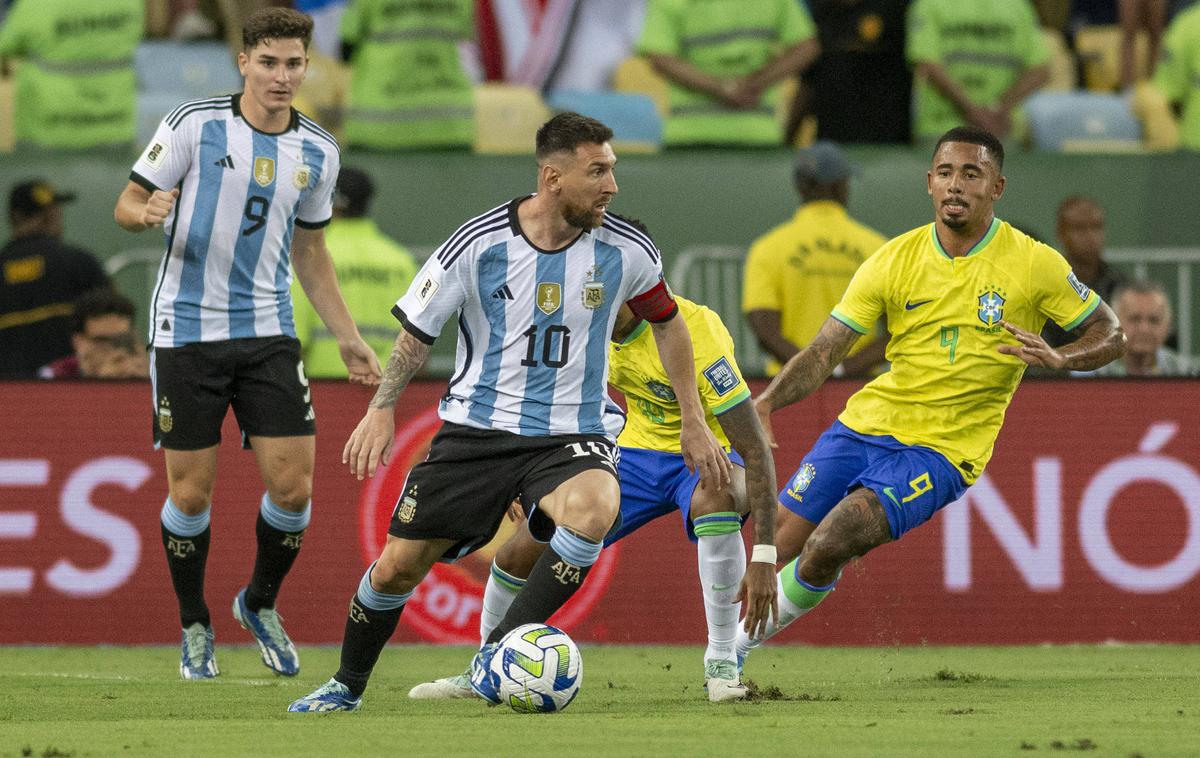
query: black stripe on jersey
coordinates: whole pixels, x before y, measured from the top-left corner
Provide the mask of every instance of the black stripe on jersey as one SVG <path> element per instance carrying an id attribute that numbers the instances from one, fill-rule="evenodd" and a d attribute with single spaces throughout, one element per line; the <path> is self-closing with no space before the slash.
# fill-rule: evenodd
<path id="1" fill-rule="evenodd" d="M 467 248 L 476 240 L 490 234 L 510 227 L 506 219 L 493 225 L 479 230 L 471 236 L 464 240 L 460 246 L 454 251 L 442 265 L 446 271 L 450 268 Z"/>
<path id="2" fill-rule="evenodd" d="M 473 343 L 471 339 L 470 333 L 465 324 L 465 319 L 459 318 L 459 331 L 464 349 L 464 360 L 462 370 L 448 382 L 445 396 L 450 397 L 450 391 L 458 382 L 462 380 L 469 369 L 473 358 Z"/>
<path id="3" fill-rule="evenodd" d="M 187 110 L 179 114 L 179 118 L 175 120 L 174 124 L 169 125 L 173 132 L 178 129 L 187 116 L 198 113 L 211 113 L 217 110 L 233 110 L 233 107 L 227 103 L 222 106 L 199 106 Z"/>
<path id="4" fill-rule="evenodd" d="M 161 266 L 160 277 L 154 289 L 149 308 L 149 313 L 151 329 L 149 344 L 153 347 L 158 330 L 157 313 L 157 302 L 167 275 L 167 267 L 164 262 Z M 172 225 L 172 229 L 168 239 L 164 256 L 164 261 L 170 257 L 176 233 L 179 227 L 177 213 L 176 218 Z M 178 200 L 183 197 L 184 182 L 182 178 L 177 186 L 180 196 L 176 200 L 175 210 L 179 210 Z"/>
<path id="5" fill-rule="evenodd" d="M 185 101 L 170 112 L 163 120 L 170 121 L 176 117 L 182 110 L 196 105 L 205 104 L 218 104 L 223 100 L 229 97 L 227 94 L 222 96 Z"/>
<path id="6" fill-rule="evenodd" d="M 160 188 L 148 179 L 142 176 L 135 171 L 131 171 L 129 179 L 136 184 L 152 193 Z"/>
<path id="7" fill-rule="evenodd" d="M 435 341 L 435 336 L 430 336 L 411 323 L 407 317 L 398 305 L 394 305 L 390 311 L 393 315 L 411 335 L 426 345 L 433 345 Z"/>
<path id="8" fill-rule="evenodd" d="M 629 239 L 642 248 L 656 264 L 660 261 L 660 254 L 656 246 L 650 238 L 624 220 L 614 214 L 608 213 L 605 218 L 602 227 Z"/>
<path id="9" fill-rule="evenodd" d="M 451 236 L 435 253 L 436 258 L 442 265 L 445 270 L 450 264 L 446 261 L 452 257 L 457 257 L 456 250 L 460 250 L 460 245 L 470 241 L 467 237 L 474 239 L 477 235 L 477 230 L 481 227 L 506 218 L 507 212 L 507 203 L 472 219 L 462 225 Z"/>
<path id="10" fill-rule="evenodd" d="M 314 230 L 324 228 L 331 222 L 332 218 L 331 218 L 318 222 L 309 222 L 296 218 L 294 221 L 294 225 L 301 228 L 309 230 Z"/>
<path id="11" fill-rule="evenodd" d="M 299 124 L 303 127 L 329 142 L 340 155 L 340 148 L 337 142 L 336 138 L 302 113 L 297 111 L 299 119 Z"/>

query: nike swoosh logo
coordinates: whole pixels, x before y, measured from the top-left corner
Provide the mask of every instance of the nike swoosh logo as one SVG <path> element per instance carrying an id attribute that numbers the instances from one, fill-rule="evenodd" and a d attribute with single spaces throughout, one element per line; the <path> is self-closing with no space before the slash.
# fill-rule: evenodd
<path id="1" fill-rule="evenodd" d="M 714 591 L 726 591 L 733 588 L 734 586 L 733 584 L 727 585 L 713 584 L 710 588 Z"/>
<path id="2" fill-rule="evenodd" d="M 911 301 L 906 302 L 905 307 L 906 310 L 912 310 L 918 307 L 929 303 L 933 301 L 931 298 L 927 300 L 919 301 L 915 303 Z"/>
<path id="3" fill-rule="evenodd" d="M 890 487 L 884 487 L 883 489 L 884 493 L 897 507 L 901 507 L 901 504 L 896 497 L 894 493 L 894 488 Z"/>

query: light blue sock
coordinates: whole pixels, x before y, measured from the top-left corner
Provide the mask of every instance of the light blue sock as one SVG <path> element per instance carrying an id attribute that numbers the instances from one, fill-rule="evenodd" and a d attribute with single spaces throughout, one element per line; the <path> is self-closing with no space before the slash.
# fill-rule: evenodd
<path id="1" fill-rule="evenodd" d="M 288 511 L 275 504 L 270 498 L 268 493 L 263 493 L 260 504 L 260 513 L 268 525 L 281 532 L 292 533 L 304 531 L 308 527 L 311 516 L 311 499 L 306 505 L 303 511 L 297 512 Z"/>
<path id="2" fill-rule="evenodd" d="M 194 537 L 205 531 L 210 525 L 211 505 L 200 513 L 190 516 L 182 512 L 172 501 L 168 495 L 160 513 L 161 522 L 168 532 L 180 537 Z"/>
<path id="3" fill-rule="evenodd" d="M 391 594 L 375 591 L 371 585 L 370 578 L 375 562 L 368 568 L 361 579 L 357 592 L 357 596 L 361 603 L 368 608 L 378 611 L 389 611 L 403 607 L 412 596 L 413 591 L 401 594 Z"/>

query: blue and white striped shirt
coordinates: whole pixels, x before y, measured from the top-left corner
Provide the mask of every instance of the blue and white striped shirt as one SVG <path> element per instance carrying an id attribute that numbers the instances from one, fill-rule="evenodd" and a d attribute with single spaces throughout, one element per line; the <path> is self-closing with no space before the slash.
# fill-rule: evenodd
<path id="1" fill-rule="evenodd" d="M 164 225 L 167 247 L 153 294 L 149 342 L 156 347 L 174 347 L 196 342 L 279 335 L 295 336 L 290 295 L 290 249 L 294 225 L 319 229 L 332 218 L 331 199 L 339 168 L 339 150 L 333 137 L 295 109 L 288 128 L 278 135 L 258 131 L 245 120 L 239 108 L 240 94 L 183 103 L 164 118 L 146 150 L 134 165 L 130 179 L 151 191 L 179 188 L 180 194 Z"/>

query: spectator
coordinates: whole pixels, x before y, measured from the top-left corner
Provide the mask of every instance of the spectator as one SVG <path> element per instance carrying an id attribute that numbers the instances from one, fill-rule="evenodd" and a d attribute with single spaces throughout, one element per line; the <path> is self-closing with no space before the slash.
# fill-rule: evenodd
<path id="1" fill-rule="evenodd" d="M 20 183 L 12 188 L 9 198 L 9 218 L 13 237 L 0 251 L 0 264 L 3 270 L 0 286 L 0 375 L 16 378 L 34 378 L 41 366 L 72 353 L 71 322 L 74 301 L 88 290 L 111 285 L 101 265 L 90 253 L 62 242 L 63 225 L 61 204 L 73 201 L 75 194 L 60 192 L 47 182 L 36 180 Z"/>
<path id="2" fill-rule="evenodd" d="M 1098 203 L 1090 197 L 1075 195 L 1063 200 L 1058 207 L 1056 231 L 1062 252 L 1070 264 L 1077 279 L 1100 296 L 1103 301 L 1111 303 L 1115 291 L 1126 282 L 1126 277 L 1121 271 L 1110 266 L 1103 258 L 1106 240 L 1104 213 Z M 1073 339 L 1053 322 L 1048 322 L 1041 336 L 1053 347 L 1060 347 Z"/>
<path id="3" fill-rule="evenodd" d="M 933 140 L 947 130 L 963 123 L 985 129 L 1001 139 L 1023 130 L 1018 105 L 1046 82 L 1049 76 L 1049 54 L 1032 9 L 1026 0 L 915 0 L 908 12 L 907 55 L 915 70 L 914 137 L 919 141 Z"/>
<path id="4" fill-rule="evenodd" d="M 809 0 L 808 5 L 817 29 L 821 53 L 810 69 L 805 73 L 785 129 L 785 143 L 793 144 L 806 111 L 816 117 L 818 139 L 844 143 L 884 143 L 907 144 L 911 141 L 911 101 L 912 79 L 904 54 L 906 0 Z"/>
<path id="5" fill-rule="evenodd" d="M 138 344 L 133 329 L 135 307 L 129 299 L 110 288 L 101 288 L 85 294 L 74 304 L 72 341 L 74 353 L 43 366 L 38 373 L 40 377 L 47 379 L 78 378 L 119 379 L 144 379 L 149 377 L 148 359 L 145 352 Z"/>
<path id="6" fill-rule="evenodd" d="M 1155 73 L 1154 83 L 1176 110 L 1176 116 L 1180 118 L 1179 128 L 1181 147 L 1193 150 L 1200 150 L 1200 90 L 1195 83 L 1200 76 L 1200 4 L 1189 7 L 1179 13 L 1171 23 L 1166 32 L 1161 59 Z"/>
<path id="7" fill-rule="evenodd" d="M 1114 308 L 1127 339 L 1126 351 L 1123 357 L 1097 370 L 1078 374 L 1082 376 L 1109 377 L 1200 376 L 1200 366 L 1164 346 L 1171 328 L 1172 314 L 1170 301 L 1164 288 L 1154 281 L 1135 280 L 1117 290 L 1114 302 Z"/>
<path id="8" fill-rule="evenodd" d="M 472 0 L 444 0 L 440 2 L 399 4 L 381 0 L 351 0 L 341 19 L 342 59 L 352 64 L 352 78 L 345 124 L 346 137 L 349 145 L 377 149 L 468 148 L 474 141 L 474 90 L 460 56 L 460 48 L 474 40 L 474 17 Z"/>
<path id="9" fill-rule="evenodd" d="M 1145 31 L 1147 42 L 1147 59 L 1146 75 L 1152 78 L 1160 55 L 1161 42 L 1167 14 L 1167 0 L 1118 0 L 1118 14 L 1122 35 L 1120 54 L 1120 82 L 1122 90 L 1129 90 L 1137 81 L 1136 42 L 1139 31 Z"/>
<path id="10" fill-rule="evenodd" d="M 716 144 L 766 146 L 782 145 L 782 131 L 774 116 L 779 97 L 778 81 L 805 71 L 820 52 L 813 23 L 803 5 L 795 0 L 649 0 L 638 52 L 646 56 L 656 71 L 670 82 L 670 113 L 664 126 L 664 142 L 669 146 Z"/>
<path id="11" fill-rule="evenodd" d="M 749 251 L 744 277 L 742 309 L 762 348 L 771 356 L 766 369 L 771 376 L 777 374 L 781 366 L 814 338 L 841 297 L 859 265 L 886 241 L 882 235 L 850 218 L 846 210 L 849 194 L 849 179 L 856 169 L 834 143 L 819 142 L 797 154 L 793 178 L 802 203 L 792 220 L 777 227 L 755 241 Z M 877 326 L 868 333 L 869 340 L 860 340 L 834 375 L 864 377 L 883 359 L 886 336 Z"/>
<path id="12" fill-rule="evenodd" d="M 333 219 L 326 231 L 326 240 L 343 297 L 363 338 L 379 357 L 384 366 L 391 353 L 397 330 L 397 323 L 388 308 L 382 305 L 393 301 L 408 288 L 419 267 L 409 251 L 385 235 L 366 214 L 375 189 L 367 173 L 351 167 L 343 167 L 338 176 L 333 198 Z M 297 281 L 293 281 L 292 290 L 296 334 L 302 345 L 301 354 L 308 376 L 318 378 L 346 378 L 348 373 L 341 359 L 337 341 L 321 320 Z"/>
<path id="13" fill-rule="evenodd" d="M 87 148 L 105 145 L 130 145 L 135 138 L 136 87 L 132 55 L 143 34 L 144 0 L 108 0 L 102 3 L 71 0 L 19 0 L 11 8 L 0 31 L 0 58 L 16 58 L 22 61 L 16 76 L 15 124 L 17 141 L 47 148 Z"/>

